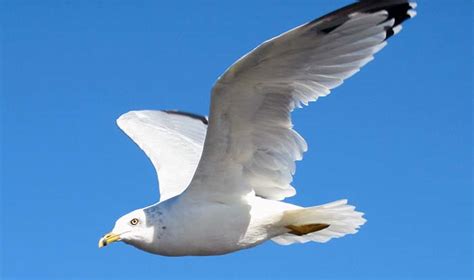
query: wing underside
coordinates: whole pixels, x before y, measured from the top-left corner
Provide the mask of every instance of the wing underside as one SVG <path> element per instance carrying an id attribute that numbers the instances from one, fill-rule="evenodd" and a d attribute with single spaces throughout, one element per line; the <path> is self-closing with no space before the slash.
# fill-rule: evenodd
<path id="1" fill-rule="evenodd" d="M 131 111 L 119 117 L 117 124 L 146 154 L 150 159 L 156 170 L 158 176 L 160 188 L 160 201 L 168 199 L 181 193 L 189 184 L 195 171 L 200 158 L 207 129 L 207 118 L 194 114 L 175 111 Z"/>
<path id="2" fill-rule="evenodd" d="M 290 114 L 293 110 L 330 93 L 332 89 L 342 84 L 344 80 L 356 73 L 363 66 L 373 59 L 373 55 L 385 47 L 387 39 L 400 31 L 402 22 L 415 15 L 415 4 L 400 0 L 388 0 L 386 1 L 363 1 L 356 3 L 296 28 L 265 42 L 233 64 L 219 79 L 213 87 L 208 131 L 205 142 L 202 157 L 191 184 L 186 193 L 192 196 L 203 196 L 209 199 L 223 200 L 253 192 L 268 199 L 280 200 L 295 194 L 295 189 L 291 186 L 296 160 L 300 160 L 307 147 L 305 140 L 294 130 Z"/>

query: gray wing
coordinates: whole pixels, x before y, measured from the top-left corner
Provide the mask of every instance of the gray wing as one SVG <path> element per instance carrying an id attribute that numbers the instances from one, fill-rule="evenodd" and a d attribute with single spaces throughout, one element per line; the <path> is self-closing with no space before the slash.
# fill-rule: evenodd
<path id="1" fill-rule="evenodd" d="M 117 124 L 146 154 L 149 157 L 155 168 L 158 176 L 160 188 L 160 201 L 168 199 L 181 193 L 189 184 L 195 171 L 202 153 L 203 145 L 207 129 L 207 119 L 204 117 L 188 113 L 172 111 L 132 111 L 120 116 L 117 120 Z"/>
<path id="2" fill-rule="evenodd" d="M 208 132 L 206 138 L 202 157 L 190 186 L 184 194 L 191 196 L 217 200 L 237 198 L 252 192 L 269 199 L 280 200 L 295 194 L 295 189 L 290 185 L 295 171 L 295 161 L 300 160 L 307 147 L 305 140 L 292 128 L 291 113 L 294 109 L 324 96 L 374 58 L 372 56 L 386 46 L 386 40 L 401 30 L 401 23 L 416 14 L 414 10 L 416 4 L 401 0 L 389 0 L 385 1 L 363 1 L 348 6 L 323 17 L 298 27 L 265 42 L 233 64 L 219 79 L 213 87 Z"/>

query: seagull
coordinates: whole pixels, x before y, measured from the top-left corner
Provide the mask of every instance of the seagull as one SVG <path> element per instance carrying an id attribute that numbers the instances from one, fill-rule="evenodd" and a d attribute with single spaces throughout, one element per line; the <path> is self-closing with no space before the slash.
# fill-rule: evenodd
<path id="1" fill-rule="evenodd" d="M 160 200 L 156 204 L 135 210 L 119 218 L 112 231 L 100 238 L 98 246 L 103 247 L 117 241 L 122 241 L 146 252 L 166 256 L 193 256 L 221 255 L 256 246 L 268 240 L 284 245 L 309 242 L 325 243 L 331 239 L 355 233 L 366 221 L 358 211 L 344 199 L 313 207 L 304 207 L 284 202 L 285 198 L 295 195 L 295 189 L 291 184 L 295 170 L 295 164 L 307 149 L 307 143 L 293 128 L 291 112 L 329 93 L 373 59 L 374 54 L 386 46 L 387 40 L 402 29 L 401 23 L 416 15 L 416 3 L 402 0 L 362 0 L 344 7 L 266 41 L 239 59 L 220 76 L 212 88 L 209 118 L 194 114 L 172 110 L 152 111 L 129 111 L 118 118 L 117 124 L 149 157 L 157 172 L 160 189 Z"/>

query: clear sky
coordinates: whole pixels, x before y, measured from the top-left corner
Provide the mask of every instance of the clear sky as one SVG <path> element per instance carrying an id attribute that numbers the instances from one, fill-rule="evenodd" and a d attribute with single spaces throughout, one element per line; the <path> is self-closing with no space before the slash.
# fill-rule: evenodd
<path id="1" fill-rule="evenodd" d="M 310 206 L 346 198 L 364 212 L 368 221 L 358 234 L 320 244 L 281 246 L 268 242 L 255 248 L 223 256 L 170 258 L 147 254 L 123 243 L 98 250 L 97 240 L 112 228 L 116 218 L 130 211 L 157 202 L 158 194 L 154 169 L 144 154 L 115 126 L 115 118 L 131 109 L 179 109 L 207 115 L 210 89 L 214 81 L 230 64 L 264 40 L 351 2 L 347 1 L 162 1 L 64 1 L 2 0 L 0 8 L 1 34 L 1 279 L 184 279 L 188 278 L 227 279 L 473 279 L 472 107 L 473 82 L 472 53 L 472 1 L 418 1 L 418 17 L 405 23 L 404 28 L 370 64 L 327 97 L 294 114 L 295 127 L 310 143 L 304 161 L 298 163 L 294 184 L 299 192 L 290 202 Z"/>

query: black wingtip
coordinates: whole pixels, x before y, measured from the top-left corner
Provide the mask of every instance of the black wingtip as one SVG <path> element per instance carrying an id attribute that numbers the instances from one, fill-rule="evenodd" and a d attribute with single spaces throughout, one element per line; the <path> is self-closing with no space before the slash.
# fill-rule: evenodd
<path id="1" fill-rule="evenodd" d="M 338 27 L 342 25 L 342 23 L 340 23 L 340 24 L 332 26 L 326 28 L 322 28 L 321 31 L 327 34 L 331 32 L 337 28 Z"/>
<path id="2" fill-rule="evenodd" d="M 365 13 L 375 13 L 383 10 L 387 11 L 388 15 L 387 21 L 394 19 L 394 26 L 386 30 L 386 39 L 390 38 L 400 30 L 400 24 L 406 20 L 415 16 L 416 3 L 403 0 L 360 0 L 357 2 L 349 5 L 320 18 L 311 21 L 308 25 L 312 25 L 318 22 L 318 30 L 326 34 L 330 33 L 349 20 L 351 14 L 358 12 Z"/>
<path id="3" fill-rule="evenodd" d="M 412 2 L 406 2 L 392 5 L 380 8 L 372 9 L 367 12 L 377 12 L 381 10 L 384 10 L 388 12 L 388 16 L 387 21 L 394 20 L 393 27 L 387 29 L 386 34 L 386 40 L 394 35 L 398 32 L 400 28 L 400 24 L 417 14 L 414 10 L 415 6 L 416 8 L 416 3 Z"/>
<path id="4" fill-rule="evenodd" d="M 200 120 L 203 124 L 208 125 L 208 121 L 207 117 L 200 115 L 192 113 L 180 111 L 174 110 L 164 110 L 163 112 L 170 114 L 180 115 L 189 117 L 195 119 Z"/>

